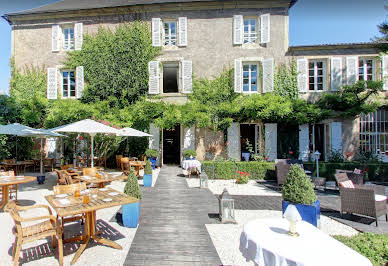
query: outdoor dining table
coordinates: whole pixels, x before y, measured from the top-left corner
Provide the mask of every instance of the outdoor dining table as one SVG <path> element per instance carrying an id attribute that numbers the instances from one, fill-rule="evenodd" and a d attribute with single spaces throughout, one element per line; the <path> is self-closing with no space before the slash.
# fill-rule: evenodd
<path id="1" fill-rule="evenodd" d="M 121 246 L 113 241 L 101 237 L 96 229 L 96 211 L 99 210 L 127 204 L 137 202 L 140 200 L 110 188 L 101 188 L 99 189 L 94 189 L 88 190 L 89 203 L 83 203 L 83 198 L 86 193 L 84 192 L 80 197 L 76 197 L 72 194 L 49 195 L 45 197 L 48 202 L 55 210 L 59 217 L 63 217 L 72 216 L 85 213 L 86 217 L 84 226 L 85 230 L 83 235 L 78 236 L 64 240 L 65 243 L 70 242 L 82 242 L 82 243 L 72 259 L 71 264 L 75 263 L 83 252 L 91 239 L 101 244 L 117 249 L 122 249 Z"/>
<path id="2" fill-rule="evenodd" d="M 11 169 L 14 170 L 15 175 L 17 175 L 21 173 L 21 172 L 25 170 L 26 166 L 34 165 L 33 164 L 33 162 L 29 162 L 19 161 L 15 163 L 0 163 L 0 166 L 3 166 L 7 170 Z"/>
<path id="3" fill-rule="evenodd" d="M 14 185 L 31 182 L 36 180 L 36 176 L 0 176 L 0 185 L 2 188 L 2 199 L 0 205 L 0 209 L 3 209 L 6 204 L 8 203 L 9 199 L 9 186 Z"/>
<path id="4" fill-rule="evenodd" d="M 144 167 L 146 164 L 145 162 L 141 161 L 129 161 L 130 168 L 131 167 L 135 167 L 137 176 L 139 176 L 140 168 L 140 167 Z"/>
<path id="5" fill-rule="evenodd" d="M 72 177 L 72 178 L 80 180 L 89 184 L 94 183 L 92 184 L 97 184 L 98 187 L 101 188 L 105 187 L 105 183 L 106 183 L 118 180 L 122 178 L 122 176 L 121 174 L 117 175 L 114 175 L 109 173 L 105 173 L 100 176 L 102 177 L 98 177 L 83 175 L 76 175 Z"/>
<path id="6" fill-rule="evenodd" d="M 200 161 L 196 160 L 184 160 L 182 163 L 183 174 L 189 176 L 190 179 L 191 175 L 191 170 L 194 169 L 198 172 L 196 173 L 201 173 L 201 165 Z"/>
<path id="7" fill-rule="evenodd" d="M 297 227 L 298 237 L 294 237 L 287 234 L 289 227 L 289 222 L 283 218 L 272 219 L 261 219 L 248 222 L 244 227 L 240 237 L 240 250 L 247 261 L 253 261 L 259 265 L 285 266 L 286 265 L 302 265 L 306 266 L 311 265 L 328 265 L 332 266 L 339 265 L 372 265 L 368 259 L 347 246 L 321 231 L 312 225 L 304 221 L 298 222 Z"/>

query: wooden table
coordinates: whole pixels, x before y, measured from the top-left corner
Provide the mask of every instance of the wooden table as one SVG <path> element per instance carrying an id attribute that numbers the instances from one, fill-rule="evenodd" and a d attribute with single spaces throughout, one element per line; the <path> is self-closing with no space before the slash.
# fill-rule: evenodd
<path id="1" fill-rule="evenodd" d="M 136 168 L 136 173 L 138 177 L 139 175 L 140 167 L 144 167 L 146 164 L 145 162 L 141 161 L 129 161 L 130 168 L 131 167 L 135 166 L 134 167 Z"/>
<path id="2" fill-rule="evenodd" d="M 90 176 L 88 176 L 76 175 L 71 178 L 78 179 L 89 184 L 93 183 L 98 185 L 99 188 L 101 188 L 105 187 L 105 183 L 106 183 L 121 179 L 122 175 L 113 176 L 112 174 L 105 173 L 105 176 L 101 176 L 101 178 Z"/>
<path id="3" fill-rule="evenodd" d="M 36 176 L 1 176 L 0 179 L 0 185 L 2 188 L 2 200 L 0 204 L 0 209 L 3 209 L 6 204 L 8 203 L 9 199 L 9 186 L 11 185 L 15 185 L 34 181 L 36 180 Z"/>
<path id="4" fill-rule="evenodd" d="M 27 162 L 19 161 L 21 162 L 11 163 L 0 163 L 0 166 L 2 166 L 6 168 L 7 170 L 11 169 L 14 170 L 16 176 L 22 172 L 22 170 L 24 171 L 26 166 L 31 165 L 32 162 Z"/>
<path id="5" fill-rule="evenodd" d="M 58 216 L 62 217 L 71 216 L 84 213 L 86 214 L 86 218 L 84 227 L 85 229 L 84 235 L 74 237 L 70 239 L 67 239 L 63 242 L 79 242 L 83 241 L 73 258 L 71 264 L 75 263 L 85 249 L 91 239 L 101 244 L 109 246 L 118 249 L 123 249 L 120 245 L 110 240 L 98 236 L 99 233 L 96 230 L 96 211 L 98 210 L 131 203 L 137 202 L 140 200 L 110 188 L 106 188 L 102 189 L 97 189 L 93 191 L 97 192 L 89 194 L 90 198 L 90 203 L 86 204 L 82 204 L 82 196 L 76 199 L 72 194 L 67 197 L 71 203 L 67 206 L 60 206 L 58 203 L 58 199 L 54 195 L 44 196 L 48 202 L 56 211 Z M 102 200 L 108 198 L 113 200 L 106 202 Z M 113 192 L 118 194 L 116 195 L 108 195 Z"/>

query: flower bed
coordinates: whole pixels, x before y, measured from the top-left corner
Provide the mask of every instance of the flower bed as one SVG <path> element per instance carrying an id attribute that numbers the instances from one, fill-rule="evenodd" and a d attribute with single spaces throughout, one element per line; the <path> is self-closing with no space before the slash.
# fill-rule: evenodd
<path id="1" fill-rule="evenodd" d="M 237 167 L 237 171 L 248 173 L 250 179 L 260 180 L 265 179 L 275 179 L 275 164 L 272 162 L 258 162 L 253 161 L 249 162 L 236 162 Z M 220 161 L 222 162 L 214 161 L 202 161 L 202 168 L 206 173 L 210 179 L 235 179 L 241 175 L 235 172 L 235 166 L 234 162 L 230 161 Z M 215 176 L 213 178 L 213 167 L 215 168 L 214 172 Z"/>

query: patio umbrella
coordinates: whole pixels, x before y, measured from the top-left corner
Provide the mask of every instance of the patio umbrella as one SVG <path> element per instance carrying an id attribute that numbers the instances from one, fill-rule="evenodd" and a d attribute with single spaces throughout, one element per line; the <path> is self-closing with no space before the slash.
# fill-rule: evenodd
<path id="1" fill-rule="evenodd" d="M 153 135 L 151 135 L 143 132 L 129 127 L 127 127 L 119 130 L 121 133 L 117 135 L 122 136 L 143 137 L 149 137 Z"/>
<path id="2" fill-rule="evenodd" d="M 91 139 L 91 167 L 94 167 L 94 163 L 93 161 L 94 155 L 93 148 L 94 136 L 98 133 L 107 134 L 111 134 L 120 135 L 120 131 L 117 129 L 98 122 L 90 119 L 86 119 L 84 120 L 83 120 L 66 125 L 65 125 L 49 130 L 54 132 L 71 133 L 85 133 L 90 135 Z"/>

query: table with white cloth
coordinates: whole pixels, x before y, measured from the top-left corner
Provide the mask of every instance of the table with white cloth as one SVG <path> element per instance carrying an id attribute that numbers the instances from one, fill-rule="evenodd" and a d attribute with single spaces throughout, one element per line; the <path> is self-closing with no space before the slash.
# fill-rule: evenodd
<path id="1" fill-rule="evenodd" d="M 194 168 L 198 173 L 201 173 L 201 163 L 197 160 L 184 160 L 182 163 L 182 167 L 183 173 L 186 177 L 187 174 L 190 178 L 191 174 L 191 172 Z"/>
<path id="2" fill-rule="evenodd" d="M 340 265 L 372 265 L 368 259 L 320 230 L 307 222 L 303 221 L 297 223 L 297 227 L 298 237 L 294 237 L 287 234 L 289 227 L 289 222 L 283 218 L 262 219 L 251 221 L 244 226 L 240 239 L 240 250 L 247 261 L 252 261 L 258 265 L 284 266 L 287 265 L 301 265 L 305 266 L 312 265 L 316 266 L 321 265 L 329 266 Z"/>

